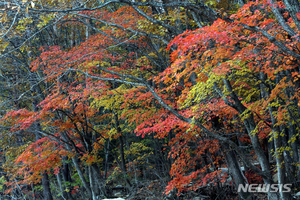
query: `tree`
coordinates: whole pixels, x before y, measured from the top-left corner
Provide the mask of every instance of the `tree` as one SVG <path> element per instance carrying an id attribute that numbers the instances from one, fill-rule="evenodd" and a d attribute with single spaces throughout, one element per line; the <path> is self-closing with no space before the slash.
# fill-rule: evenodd
<path id="1" fill-rule="evenodd" d="M 69 156 L 82 184 L 90 198 L 96 199 L 96 195 L 105 194 L 98 156 L 104 152 L 108 153 L 107 144 L 110 138 L 120 153 L 114 156 L 124 174 L 128 173 L 126 165 L 130 158 L 125 152 L 126 135 L 133 132 L 143 137 L 150 135 L 165 141 L 169 149 L 170 174 L 172 179 L 166 189 L 167 193 L 177 188 L 179 195 L 188 190 L 196 190 L 202 186 L 226 181 L 226 177 L 220 168 L 228 167 L 236 185 L 247 184 L 240 166 L 245 166 L 263 178 L 264 184 L 272 184 L 275 171 L 279 184 L 294 183 L 299 173 L 298 164 L 299 159 L 298 150 L 298 70 L 299 48 L 298 50 L 299 3 L 290 1 L 264 2 L 266 1 L 249 2 L 237 10 L 237 6 L 225 6 L 224 2 L 175 1 L 151 2 L 121 0 L 89 3 L 81 3 L 70 5 L 63 3 L 57 6 L 49 2 L 29 3 L 19 7 L 20 12 L 41 13 L 45 13 L 38 19 L 37 28 L 53 27 L 53 44 L 42 47 L 38 52 L 35 47 L 43 46 L 45 34 L 41 34 L 40 44 L 31 43 L 26 55 L 21 49 L 19 54 L 7 52 L 6 55 L 28 56 L 31 60 L 30 51 L 34 51 L 37 55 L 31 65 L 31 71 L 22 74 L 31 78 L 28 84 L 29 90 L 39 95 L 39 102 L 27 107 L 23 105 L 7 113 L 4 119 L 5 126 L 10 126 L 15 133 L 36 130 L 44 137 L 27 147 L 23 145 L 17 149 L 27 149 L 24 153 L 17 156 L 16 162 L 24 162 L 30 158 L 29 172 L 39 166 L 44 166 L 40 170 L 53 170 L 45 164 L 50 158 L 58 168 L 63 164 L 63 157 Z M 31 24 L 33 28 L 36 19 L 27 16 L 15 29 L 22 32 L 22 26 Z M 268 194 L 269 199 L 290 199 L 290 194 L 281 192 Z M 23 177 L 25 184 L 37 179 L 37 175 Z M 242 191 L 239 196 L 245 200 L 253 195 Z M 241 145 L 246 146 L 255 156 L 246 155 Z M 48 152 L 57 147 L 54 159 Z M 16 171 L 25 173 L 28 168 L 21 167 Z M 3 41 L 3 48 L 8 51 L 7 47 L 13 48 Z M 43 153 L 39 155 L 34 149 L 38 146 Z M 276 170 L 270 163 L 274 160 L 276 164 Z M 11 16 L 12 27 L 17 26 Z M 51 22 L 56 20 L 60 23 L 54 26 Z M 41 79 L 31 80 L 39 74 Z M 5 88 L 5 92 L 10 92 L 12 88 Z M 130 180 L 126 179 L 127 185 L 131 186 Z M 89 166 L 83 171 L 80 166 Z M 39 162 L 39 157 L 46 158 Z M 208 3 L 216 9 L 209 8 Z M 260 167 L 254 166 L 257 161 Z"/>

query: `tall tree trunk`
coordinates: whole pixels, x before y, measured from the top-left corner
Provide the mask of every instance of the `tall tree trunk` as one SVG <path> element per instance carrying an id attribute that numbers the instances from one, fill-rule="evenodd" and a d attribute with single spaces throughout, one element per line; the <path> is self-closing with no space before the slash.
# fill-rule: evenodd
<path id="1" fill-rule="evenodd" d="M 64 156 L 62 160 L 63 160 L 63 165 L 60 171 L 62 171 L 58 174 L 60 177 L 60 173 L 62 176 L 62 180 L 63 180 L 65 184 L 62 184 L 63 191 L 63 195 L 66 199 L 71 200 L 73 200 L 73 198 L 70 192 L 71 190 L 70 185 L 71 181 L 72 182 L 69 169 L 69 165 L 70 164 L 66 163 L 67 159 L 67 156 Z M 69 192 L 67 192 L 68 190 Z M 67 183 L 69 184 L 66 184 Z"/>
<path id="2" fill-rule="evenodd" d="M 91 167 L 93 174 L 95 182 L 95 189 L 94 187 L 96 195 L 99 195 L 106 196 L 105 181 L 101 175 L 101 171 L 99 167 L 96 163 L 93 163 L 91 166 Z"/>
<path id="3" fill-rule="evenodd" d="M 43 192 L 44 198 L 46 200 L 53 200 L 50 188 L 49 178 L 47 173 L 43 173 L 42 184 L 43 188 Z"/>
<path id="4" fill-rule="evenodd" d="M 271 106 L 269 106 L 269 110 L 271 118 L 273 130 L 273 135 L 275 150 L 275 156 L 277 172 L 278 180 L 278 184 L 281 185 L 287 184 L 286 172 L 285 168 L 283 155 L 278 151 L 282 148 L 281 132 L 279 128 L 276 124 L 276 121 L 273 115 L 273 112 L 276 110 Z M 283 192 L 280 189 L 279 193 L 282 200 L 287 200 L 291 199 L 291 195 L 289 193 Z"/>
<path id="5" fill-rule="evenodd" d="M 229 171 L 233 178 L 236 186 L 239 187 L 239 185 L 244 185 L 248 184 L 248 183 L 243 175 L 235 155 L 234 151 L 229 149 L 229 145 L 227 144 L 222 144 L 223 150 L 225 151 L 225 155 L 228 166 Z M 244 200 L 250 199 L 252 198 L 252 194 L 248 192 L 241 191 L 239 194 L 240 198 Z"/>
<path id="6" fill-rule="evenodd" d="M 104 174 L 104 178 L 106 179 L 107 174 L 109 166 L 108 159 L 110 147 L 110 140 L 108 140 L 107 143 L 107 145 L 105 149 L 105 158 L 104 171 L 105 169 Z"/>
<path id="7" fill-rule="evenodd" d="M 272 184 L 274 183 L 272 177 L 268 160 L 260 143 L 257 134 L 253 133 L 256 127 L 256 124 L 252 113 L 249 113 L 247 118 L 245 118 L 243 122 L 245 126 L 256 154 L 257 158 L 259 162 L 263 172 L 265 173 L 268 178 L 263 179 L 265 184 Z M 238 97 L 233 90 L 231 85 L 229 81 L 227 79 L 223 79 L 224 84 L 227 90 L 229 91 L 230 95 L 229 95 L 234 102 L 234 104 L 230 103 L 227 98 L 228 97 L 222 96 L 222 97 L 227 105 L 231 106 L 239 112 L 239 114 L 245 114 L 244 112 L 248 109 L 243 105 Z M 268 192 L 268 198 L 271 200 L 279 200 L 279 198 L 277 194 L 272 192 Z"/>
<path id="8" fill-rule="evenodd" d="M 62 184 L 62 181 L 61 172 L 60 172 L 56 174 L 56 178 L 58 183 L 59 189 L 63 199 L 67 199 L 67 196 L 64 190 L 64 188 Z"/>
<path id="9" fill-rule="evenodd" d="M 78 160 L 76 157 L 73 157 L 72 160 L 75 167 L 79 176 L 80 180 L 82 181 L 83 185 L 87 192 L 89 197 L 92 198 L 92 191 L 84 176 L 82 171 L 79 165 Z"/>
<path id="10" fill-rule="evenodd" d="M 293 160 L 292 155 L 291 157 L 290 151 L 284 150 L 283 152 L 284 162 L 286 170 L 286 177 L 288 182 L 291 183 L 297 181 L 295 180 L 296 170 L 296 164 Z M 282 127 L 281 130 L 282 131 L 283 131 L 285 135 L 282 138 L 282 146 L 285 147 L 290 147 L 288 141 L 289 134 L 287 129 Z"/>
<path id="11" fill-rule="evenodd" d="M 116 126 L 117 132 L 121 135 L 119 136 L 120 148 L 121 165 L 121 168 L 123 172 L 125 175 L 125 179 L 128 186 L 129 187 L 133 186 L 132 185 L 130 182 L 130 181 L 127 177 L 127 172 L 125 160 L 124 149 L 124 143 L 122 133 L 122 131 L 120 127 L 118 118 L 117 113 L 114 113 L 114 115 Z"/>
<path id="12" fill-rule="evenodd" d="M 97 200 L 95 192 L 95 186 L 96 188 L 95 183 L 92 167 L 91 169 L 91 166 L 88 166 L 89 176 L 90 185 L 92 196 L 92 198 L 93 200 Z"/>

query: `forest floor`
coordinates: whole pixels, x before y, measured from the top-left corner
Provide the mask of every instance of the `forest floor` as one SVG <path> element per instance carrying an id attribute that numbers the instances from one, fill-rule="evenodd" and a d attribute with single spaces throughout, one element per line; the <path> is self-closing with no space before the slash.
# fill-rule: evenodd
<path id="1" fill-rule="evenodd" d="M 222 186 L 224 187 L 218 186 L 211 186 L 203 187 L 195 191 L 190 191 L 179 193 L 175 192 L 175 191 L 168 195 L 164 194 L 165 187 L 162 185 L 160 180 L 155 180 L 149 181 L 140 182 L 128 192 L 120 192 L 118 191 L 113 193 L 114 198 L 122 198 L 126 200 L 239 200 L 238 195 L 234 187 L 228 185 Z M 253 193 L 253 200 L 263 200 L 267 199 L 267 195 L 263 193 Z"/>

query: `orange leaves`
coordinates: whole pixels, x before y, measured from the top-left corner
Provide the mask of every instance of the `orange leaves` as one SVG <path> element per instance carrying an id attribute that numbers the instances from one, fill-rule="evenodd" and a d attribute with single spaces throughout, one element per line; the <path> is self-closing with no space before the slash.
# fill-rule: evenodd
<path id="1" fill-rule="evenodd" d="M 171 149 L 169 156 L 174 159 L 170 173 L 173 179 L 169 184 L 167 191 L 177 188 L 181 191 L 198 187 L 205 184 L 212 184 L 225 181 L 224 174 L 212 167 L 222 167 L 223 154 L 217 141 L 213 140 L 195 126 L 196 120 L 208 129 L 225 137 L 233 137 L 247 144 L 251 142 L 244 132 L 243 119 L 253 113 L 259 139 L 267 137 L 270 114 L 267 110 L 269 105 L 276 108 L 274 115 L 276 126 L 284 125 L 289 119 L 287 105 L 289 97 L 287 90 L 295 87 L 299 77 L 297 60 L 279 49 L 273 42 L 262 36 L 260 31 L 252 31 L 250 27 L 265 31 L 287 47 L 298 53 L 299 42 L 287 35 L 269 12 L 269 5 L 261 1 L 249 1 L 244 7 L 230 17 L 236 21 L 231 23 L 219 19 L 207 27 L 182 33 L 174 38 L 167 47 L 167 51 L 175 49 L 171 54 L 171 65 L 164 69 L 157 69 L 160 62 L 168 64 L 161 43 L 157 42 L 157 54 L 152 52 L 153 47 L 145 45 L 151 40 L 131 34 L 136 30 L 145 33 L 157 34 L 160 30 L 152 23 L 144 24 L 145 20 L 132 7 L 123 6 L 113 11 L 98 11 L 80 12 L 82 14 L 94 17 L 101 34 L 95 34 L 77 46 L 64 49 L 57 46 L 43 48 L 39 57 L 31 65 L 33 71 L 42 71 L 45 76 L 46 84 L 52 87 L 44 93 L 47 97 L 40 103 L 36 113 L 24 110 L 10 112 L 5 119 L 14 125 L 14 130 L 27 129 L 34 123 L 39 123 L 47 133 L 57 132 L 56 138 L 61 140 L 60 133 L 72 143 L 72 151 L 77 152 L 84 164 L 90 165 L 102 161 L 98 156 L 103 149 L 102 145 L 107 138 L 117 139 L 122 133 L 112 126 L 117 123 L 112 120 L 113 113 L 120 117 L 120 127 L 125 134 L 134 132 L 139 136 L 153 135 L 157 138 L 164 139 Z M 23 173 L 27 182 L 39 180 L 41 171 L 54 169 L 54 173 L 58 173 L 61 156 L 70 155 L 58 144 L 43 138 L 26 149 L 15 162 L 26 165 L 17 172 Z M 143 78 L 152 84 L 155 91 L 166 103 L 184 117 L 192 119 L 193 123 L 189 124 L 179 120 L 152 98 L 149 88 L 117 82 L 116 78 L 128 82 L 136 79 L 111 74 L 104 70 L 110 70 Z M 239 106 L 250 110 L 242 114 L 234 110 Z M 284 8 L 283 2 L 277 2 L 277 7 Z M 293 71 L 292 77 L 280 78 Z M 295 99 L 299 98 L 297 94 L 289 94 Z M 249 30 L 243 28 L 243 24 L 250 26 Z M 157 61 L 156 67 L 151 65 Z M 36 173 L 31 178 L 30 173 Z M 128 28 L 131 32 L 123 31 Z M 224 84 L 229 81 L 230 86 Z M 163 30 L 162 36 L 167 33 Z M 292 25 L 291 19 L 288 23 Z M 70 27 L 75 25 L 70 23 Z"/>
<path id="2" fill-rule="evenodd" d="M 31 111 L 29 111 L 25 109 L 23 109 L 16 111 L 12 111 L 8 112 L 4 118 L 4 120 L 11 123 L 12 125 L 11 131 L 21 130 L 24 130 L 28 128 L 35 122 L 37 118 L 37 114 Z"/>
<path id="3" fill-rule="evenodd" d="M 86 161 L 84 162 L 88 165 L 93 165 L 91 164 L 95 163 L 96 159 L 95 160 L 95 156 L 87 154 L 84 154 L 81 158 L 82 161 Z"/>
<path id="4" fill-rule="evenodd" d="M 226 178 L 227 175 L 220 173 L 223 171 L 212 171 L 212 163 L 208 164 L 205 158 L 209 157 L 210 161 L 213 161 L 213 165 L 219 167 L 221 162 L 224 158 L 220 155 L 218 155 L 219 149 L 219 143 L 215 140 L 205 139 L 199 141 L 196 136 L 192 139 L 184 138 L 177 134 L 173 141 L 171 155 L 173 159 L 175 159 L 171 169 L 170 174 L 173 178 L 166 189 L 166 193 L 170 192 L 174 188 L 178 189 L 179 192 L 189 190 L 195 190 L 199 187 L 208 184 L 214 184 Z M 197 147 L 196 149 L 190 146 L 189 142 L 195 142 Z M 194 171 L 193 168 L 199 165 L 203 166 L 201 168 Z M 185 133 L 188 135 L 189 133 Z"/>
<path id="5" fill-rule="evenodd" d="M 178 104 L 180 98 L 181 107 L 191 109 L 193 120 L 198 120 L 211 131 L 217 130 L 225 134 L 232 135 L 245 132 L 243 120 L 252 115 L 256 126 L 253 132 L 260 139 L 266 139 L 272 129 L 277 126 L 284 129 L 293 120 L 291 116 L 298 116 L 297 110 L 299 105 L 295 105 L 299 101 L 298 88 L 299 80 L 297 59 L 287 53 L 271 39 L 261 35 L 265 31 L 289 50 L 299 54 L 299 42 L 295 39 L 299 33 L 292 19 L 287 23 L 297 35 L 293 37 L 287 33 L 274 16 L 270 15 L 270 6 L 276 6 L 284 11 L 285 6 L 283 2 L 279 1 L 272 5 L 264 1 L 250 1 L 235 14 L 230 17 L 235 21 L 229 24 L 218 18 L 211 26 L 187 32 L 175 37 L 166 50 L 177 48 L 171 53 L 172 64 L 155 81 L 162 80 L 168 87 L 165 91 L 170 92 L 175 91 L 179 84 L 185 89 L 180 91 L 180 96 L 173 99 Z M 178 134 L 167 117 L 162 121 L 158 120 L 154 122 L 165 125 L 167 132 L 171 130 L 175 137 L 170 143 L 172 147 L 171 156 L 175 161 L 170 172 L 173 178 L 166 191 L 176 188 L 180 190 L 191 189 L 190 183 L 196 176 L 192 168 L 197 161 L 192 159 L 195 153 L 200 160 L 202 154 L 212 154 L 218 148 L 209 142 L 209 147 L 199 141 L 196 135 L 204 137 L 200 131 L 194 130 L 190 131 L 188 126 Z M 203 184 L 212 182 L 216 174 L 197 171 Z M 236 138 L 247 144 L 252 144 L 249 136 L 245 133 Z M 144 127 L 145 132 L 154 132 L 154 125 L 148 124 Z M 236 111 L 239 102 L 247 111 L 242 114 Z M 202 148 L 192 149 L 188 143 L 196 142 Z M 214 162 L 220 159 L 220 155 L 215 154 L 210 156 Z M 190 78 L 193 73 L 197 76 L 192 84 Z M 220 120 L 214 121 L 212 116 L 217 116 Z M 289 13 L 285 12 L 282 17 L 289 17 Z M 269 107 L 275 108 L 271 114 Z M 210 103 L 211 99 L 220 101 Z M 181 110 L 183 114 L 189 111 Z M 219 123 L 219 128 L 213 125 Z M 139 131 L 144 130 L 139 125 Z M 269 121 L 273 117 L 273 124 Z M 295 119 L 292 123 L 297 123 Z M 204 167 L 210 168 L 208 165 Z"/>
<path id="6" fill-rule="evenodd" d="M 54 173 L 58 173 L 58 168 L 61 164 L 61 159 L 63 156 L 70 155 L 67 151 L 61 148 L 57 143 L 52 141 L 47 138 L 43 138 L 28 146 L 27 148 L 16 160 L 16 165 L 20 167 L 16 173 L 20 174 L 24 176 L 24 180 L 27 184 L 34 183 L 38 183 L 41 178 L 41 173 L 47 170 L 54 169 Z"/>

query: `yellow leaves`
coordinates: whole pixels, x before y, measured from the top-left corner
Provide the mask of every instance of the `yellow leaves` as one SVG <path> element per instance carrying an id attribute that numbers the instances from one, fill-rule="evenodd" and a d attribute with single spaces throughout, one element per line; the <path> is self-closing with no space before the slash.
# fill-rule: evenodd
<path id="1" fill-rule="evenodd" d="M 32 23 L 33 23 L 33 19 L 30 17 L 26 17 L 28 18 L 22 18 L 21 21 L 20 19 L 16 28 L 16 30 L 23 31 L 24 31 L 28 28 L 27 26 Z"/>
<path id="2" fill-rule="evenodd" d="M 2 39 L 0 39 L 0 52 L 6 51 L 5 50 L 8 45 L 9 45 L 9 41 L 5 41 Z"/>
<path id="3" fill-rule="evenodd" d="M 182 20 L 182 23 L 185 19 L 185 11 L 184 13 L 182 9 L 173 9 L 169 11 L 169 17 L 168 15 L 167 20 L 168 20 L 174 24 L 175 26 L 176 21 L 179 22 L 177 21 L 181 22 Z"/>
<path id="4" fill-rule="evenodd" d="M 209 0 L 205 2 L 206 5 L 213 6 L 217 5 L 217 1 L 213 0 Z"/>
<path id="5" fill-rule="evenodd" d="M 1 176 L 0 181 L 0 191 L 2 191 L 4 183 L 6 182 L 5 176 Z"/>
<path id="6" fill-rule="evenodd" d="M 153 15 L 154 18 L 161 21 L 167 22 L 172 26 L 177 26 L 180 24 L 190 23 L 190 21 L 188 22 L 186 21 L 187 19 L 190 20 L 190 18 L 186 17 L 186 13 L 184 10 L 184 9 L 173 8 L 168 10 L 167 14 L 165 13 Z M 157 35 L 164 36 L 167 34 L 168 30 L 162 26 L 155 24 L 143 18 L 137 21 L 137 28 L 145 32 Z"/>
<path id="7" fill-rule="evenodd" d="M 98 62 L 100 61 L 95 61 L 92 63 L 100 63 L 100 66 L 103 67 L 109 67 L 112 65 L 108 62 L 104 61 Z"/>
<path id="8" fill-rule="evenodd" d="M 55 14 L 47 14 L 43 15 L 40 15 L 40 19 L 38 24 L 37 25 L 38 29 L 39 28 L 43 27 L 49 23 L 49 21 L 51 21 L 54 17 L 55 19 Z"/>
<path id="9" fill-rule="evenodd" d="M 1 15 L 3 16 L 0 16 L 1 17 L 0 20 L 1 23 L 5 23 L 7 20 L 7 13 L 5 12 Z"/>
<path id="10" fill-rule="evenodd" d="M 299 133 L 293 135 L 292 136 L 288 142 L 289 143 L 293 144 L 294 143 L 296 142 L 297 138 L 299 135 Z"/>
<path id="11" fill-rule="evenodd" d="M 259 127 L 257 125 L 254 130 L 251 131 L 249 135 L 253 137 L 253 136 L 257 134 L 259 130 Z"/>
<path id="12" fill-rule="evenodd" d="M 143 79 L 147 79 L 149 78 L 154 75 L 152 73 L 155 73 L 154 69 L 153 72 L 151 73 L 146 72 L 148 71 L 143 70 L 136 68 L 138 69 L 134 69 L 130 70 L 130 73 L 132 76 L 141 77 L 141 76 L 145 78 Z M 141 65 L 139 65 L 146 68 L 150 68 L 152 71 L 152 67 L 150 62 L 147 57 L 146 59 L 144 56 L 144 58 L 141 62 L 141 60 L 139 60 Z M 132 80 L 128 79 L 126 80 L 130 81 Z M 124 85 L 125 87 L 125 84 Z"/>
<path id="13" fill-rule="evenodd" d="M 289 141 L 289 143 L 294 143 L 296 140 L 297 138 L 294 134 Z"/>
<path id="14" fill-rule="evenodd" d="M 146 146 L 142 143 L 132 143 L 130 146 L 129 150 L 125 150 L 125 155 L 128 156 L 133 157 L 133 161 L 138 162 L 140 164 L 142 164 L 147 161 L 147 158 L 151 157 L 151 156 L 153 153 L 151 148 Z"/>
<path id="15" fill-rule="evenodd" d="M 257 99 L 258 95 L 259 97 L 260 91 L 256 89 L 248 90 L 243 87 L 243 88 L 238 91 L 238 94 L 245 94 L 245 99 L 244 97 L 242 103 L 248 103 L 252 101 L 250 100 Z M 244 86 L 246 85 L 241 85 Z"/>
<path id="16" fill-rule="evenodd" d="M 100 64 L 102 66 L 100 63 L 100 61 L 94 61 L 90 62 L 86 63 L 88 64 L 84 64 L 80 65 L 79 69 L 83 70 L 90 69 L 92 67 L 94 67 Z M 79 75 L 83 74 L 81 72 L 77 72 L 78 76 Z"/>
<path id="17" fill-rule="evenodd" d="M 270 106 L 273 107 L 279 107 L 280 105 L 281 104 L 277 101 L 275 102 L 270 103 Z"/>
<path id="18" fill-rule="evenodd" d="M 148 33 L 154 34 L 158 35 L 163 36 L 167 33 L 167 29 L 162 26 L 161 26 L 154 24 L 151 22 L 145 19 L 143 19 L 138 21 L 137 20 L 137 24 L 139 29 Z"/>
<path id="19" fill-rule="evenodd" d="M 278 154 L 282 154 L 285 149 L 285 147 L 279 147 L 281 148 L 277 148 L 276 150 Z"/>
<path id="20" fill-rule="evenodd" d="M 198 103 L 205 99 L 210 95 L 215 92 L 214 88 L 215 86 L 220 84 L 223 76 L 217 75 L 214 73 L 210 72 L 204 77 L 207 77 L 207 80 L 204 79 L 204 81 L 199 81 L 196 85 L 192 87 L 189 93 L 188 97 L 185 101 L 182 106 L 184 107 L 188 106 L 192 103 Z M 203 73 L 205 73 L 205 70 L 203 70 Z"/>
<path id="21" fill-rule="evenodd" d="M 122 84 L 117 88 L 109 91 L 107 94 L 100 97 L 92 96 L 91 97 L 92 100 L 91 105 L 92 108 L 98 108 L 102 107 L 107 110 L 113 110 L 118 112 L 123 110 L 123 108 L 122 107 L 125 99 L 124 98 L 124 94 L 132 93 L 131 92 L 132 87 L 131 89 L 127 84 Z"/>
<path id="22" fill-rule="evenodd" d="M 111 129 L 108 133 L 109 138 L 112 139 L 116 139 L 120 136 L 120 132 L 119 134 L 118 132 L 115 128 L 111 128 Z"/>
<path id="23" fill-rule="evenodd" d="M 124 98 L 122 94 L 124 92 L 120 93 L 117 92 L 121 89 L 120 88 L 115 90 L 110 91 L 111 93 L 111 95 L 104 96 L 100 98 L 94 98 L 94 99 L 91 103 L 91 107 L 96 108 L 104 107 L 104 109 L 109 110 L 119 110 L 123 102 Z"/>
<path id="24" fill-rule="evenodd" d="M 21 18 L 23 19 L 19 20 L 19 24 L 29 24 L 33 22 L 33 21 L 32 17 L 27 17 L 25 18 Z"/>

